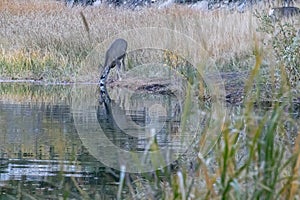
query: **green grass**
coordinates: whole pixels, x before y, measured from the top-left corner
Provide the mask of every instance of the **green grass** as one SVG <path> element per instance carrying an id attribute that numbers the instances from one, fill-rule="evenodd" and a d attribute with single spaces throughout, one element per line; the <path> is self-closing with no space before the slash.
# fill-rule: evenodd
<path id="1" fill-rule="evenodd" d="M 221 132 L 221 137 L 212 151 L 207 155 L 203 155 L 195 149 L 196 157 L 195 155 L 182 160 L 179 165 L 179 173 L 173 173 L 169 168 L 155 172 L 156 178 L 146 177 L 143 179 L 139 177 L 131 183 L 136 190 L 128 199 L 137 196 L 143 199 L 257 199 L 298 199 L 300 194 L 299 182 L 300 178 L 299 173 L 300 159 L 299 140 L 300 142 L 299 129 L 299 119 L 295 118 L 291 113 L 286 111 L 286 108 L 292 105 L 292 102 L 285 102 L 273 101 L 271 106 L 263 109 L 259 106 L 260 98 L 260 94 L 259 90 L 252 91 L 253 83 L 260 74 L 259 72 L 262 60 L 262 52 L 257 45 L 255 54 L 256 62 L 245 85 L 246 99 L 243 105 L 235 108 L 237 109 L 229 113 L 223 125 Z M 286 92 L 288 82 L 283 82 L 280 91 Z M 283 94 L 279 92 L 276 97 L 280 99 Z M 162 181 L 158 184 L 154 184 L 157 179 Z M 288 137 L 294 133 L 294 140 Z M 190 162 L 193 162 L 193 169 L 190 168 Z M 197 148 L 201 149 L 201 145 Z"/>

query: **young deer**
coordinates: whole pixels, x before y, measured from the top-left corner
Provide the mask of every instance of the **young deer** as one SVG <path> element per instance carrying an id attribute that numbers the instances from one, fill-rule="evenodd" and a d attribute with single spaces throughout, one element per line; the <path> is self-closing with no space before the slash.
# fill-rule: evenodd
<path id="1" fill-rule="evenodd" d="M 105 83 L 106 80 L 109 73 L 110 69 L 115 67 L 116 65 L 117 67 L 117 74 L 119 79 L 121 79 L 120 71 L 121 69 L 121 65 L 125 68 L 124 58 L 125 58 L 127 47 L 127 42 L 123 39 L 116 39 L 110 46 L 106 53 L 105 60 L 104 69 L 101 75 L 100 82 Z M 122 60 L 122 64 L 121 62 Z"/>
<path id="2" fill-rule="evenodd" d="M 278 20 L 282 18 L 286 18 L 298 15 L 300 15 L 300 9 L 297 7 L 277 7 L 275 8 L 271 8 L 269 12 L 269 16 L 273 18 L 273 20 Z"/>
<path id="3" fill-rule="evenodd" d="M 115 68 L 113 67 L 117 66 L 117 73 L 119 81 L 121 78 L 120 72 L 122 64 L 124 70 L 125 68 L 125 63 L 124 61 L 126 53 L 127 47 L 127 43 L 124 39 L 118 38 L 120 39 L 116 39 L 110 46 L 106 53 L 105 57 L 105 61 L 104 68 L 101 74 L 100 81 L 100 86 L 101 96 L 107 95 L 106 94 L 106 81 L 111 68 Z"/>

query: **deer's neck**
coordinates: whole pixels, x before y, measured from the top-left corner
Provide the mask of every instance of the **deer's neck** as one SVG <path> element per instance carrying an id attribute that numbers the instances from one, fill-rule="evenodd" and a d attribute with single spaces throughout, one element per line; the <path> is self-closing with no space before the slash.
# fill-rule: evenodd
<path id="1" fill-rule="evenodd" d="M 109 98 L 106 91 L 106 81 L 110 71 L 111 67 L 108 65 L 106 65 L 106 66 L 102 72 L 99 83 L 100 87 L 100 93 L 101 97 L 103 100 L 107 98 Z"/>
<path id="2" fill-rule="evenodd" d="M 107 65 L 102 72 L 99 83 L 100 83 L 100 87 L 106 85 L 106 81 L 111 68 L 109 65 Z"/>

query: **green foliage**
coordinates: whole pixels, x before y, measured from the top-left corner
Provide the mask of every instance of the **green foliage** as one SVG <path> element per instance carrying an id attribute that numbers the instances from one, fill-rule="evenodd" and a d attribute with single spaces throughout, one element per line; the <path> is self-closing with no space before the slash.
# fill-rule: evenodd
<path id="1" fill-rule="evenodd" d="M 256 14 L 256 16 L 259 20 L 260 24 L 258 30 L 266 34 L 268 39 L 267 44 L 271 44 L 274 56 L 277 64 L 276 69 L 283 67 L 285 71 L 284 73 L 276 72 L 277 76 L 277 83 L 281 83 L 280 79 L 285 78 L 285 77 L 280 76 L 286 74 L 286 77 L 291 87 L 294 88 L 299 84 L 300 78 L 300 38 L 299 31 L 297 32 L 296 24 L 292 19 L 288 19 L 274 20 L 270 17 L 265 14 Z"/>
<path id="2" fill-rule="evenodd" d="M 75 63 L 70 62 L 66 57 L 62 56 L 53 55 L 52 53 L 45 53 L 38 51 L 31 50 L 33 51 L 20 50 L 8 54 L 4 52 L 0 55 L 0 72 L 1 76 L 7 79 L 11 79 L 15 80 L 22 79 L 38 80 L 42 80 L 46 82 L 70 82 L 76 71 L 74 68 Z"/>
<path id="3" fill-rule="evenodd" d="M 202 157 L 199 151 L 196 159 L 187 156 L 183 161 L 178 160 L 179 172 L 173 173 L 166 168 L 155 172 L 156 180 L 159 179 L 157 174 L 163 172 L 164 179 L 163 184 L 155 184 L 155 186 L 151 186 L 152 179 L 147 178 L 147 187 L 152 192 L 146 191 L 140 191 L 144 194 L 149 193 L 162 195 L 162 199 L 267 199 L 292 199 L 296 196 L 300 195 L 299 184 L 294 180 L 299 180 L 299 143 L 294 150 L 282 142 L 287 135 L 292 133 L 291 128 L 286 122 L 290 121 L 294 123 L 294 126 L 299 127 L 295 121 L 294 116 L 285 111 L 290 102 L 282 103 L 274 102 L 268 110 L 256 107 L 260 100 L 260 94 L 258 89 L 256 94 L 252 95 L 253 83 L 260 74 L 262 59 L 262 52 L 257 43 L 254 51 L 256 62 L 245 85 L 245 100 L 244 105 L 239 112 L 230 112 L 229 116 L 223 124 L 221 132 L 222 137 L 209 155 Z M 279 86 L 281 91 L 287 86 L 283 84 Z M 193 163 L 194 168 L 190 169 L 188 163 Z M 279 98 L 282 93 L 278 93 Z M 179 176 L 181 172 L 184 176 Z M 288 128 L 290 132 L 286 131 Z"/>

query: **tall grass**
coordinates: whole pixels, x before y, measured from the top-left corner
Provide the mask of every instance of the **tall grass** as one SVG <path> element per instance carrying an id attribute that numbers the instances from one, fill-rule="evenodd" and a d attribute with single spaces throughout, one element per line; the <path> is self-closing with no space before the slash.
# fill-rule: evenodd
<path id="1" fill-rule="evenodd" d="M 30 1 L 13 0 L 11 1 L 3 1 L 0 6 L 0 21 L 3 27 L 0 31 L 0 46 L 2 65 L 6 70 L 0 75 L 9 78 L 14 77 L 21 78 L 25 78 L 26 74 L 22 77 L 17 74 L 5 73 L 7 71 L 20 71 L 22 70 L 13 70 L 9 68 L 23 68 L 20 65 L 12 66 L 6 56 L 15 52 L 26 52 L 26 57 L 38 53 L 40 57 L 48 56 L 55 65 L 48 65 L 38 60 L 36 61 L 41 63 L 41 69 L 48 67 L 54 71 L 61 68 L 70 71 L 69 76 L 73 76 L 79 64 L 94 47 L 101 42 L 110 37 L 125 30 L 143 27 L 159 27 L 168 28 L 188 35 L 198 42 L 200 46 L 206 49 L 214 62 L 219 66 L 226 68 L 235 67 L 242 65 L 246 67 L 253 63 L 253 58 L 249 57 L 252 50 L 253 32 L 256 26 L 256 21 L 250 10 L 242 14 L 222 10 L 209 12 L 203 12 L 182 6 L 175 6 L 165 9 L 149 8 L 134 12 L 130 10 L 109 8 L 104 6 L 95 8 L 91 7 L 82 7 L 68 8 L 62 3 L 55 1 L 30 0 Z M 86 21 L 83 22 L 81 12 L 85 17 Z M 86 22 L 89 28 L 89 34 L 86 30 Z M 37 69 L 33 66 L 30 71 L 34 71 Z M 58 75 L 57 80 L 61 79 Z M 62 79 L 70 80 L 64 77 Z M 239 58 L 243 58 L 241 62 Z M 14 59 L 21 59 L 17 57 Z"/>
<path id="2" fill-rule="evenodd" d="M 245 86 L 246 98 L 242 107 L 239 107 L 238 111 L 231 112 L 224 123 L 221 132 L 222 136 L 215 147 L 210 154 L 204 157 L 201 153 L 193 157 L 180 161 L 178 172 L 174 173 L 167 168 L 154 172 L 155 179 L 144 175 L 145 178 L 138 177 L 133 181 L 127 184 L 136 190 L 130 192 L 129 199 L 133 197 L 137 199 L 298 199 L 300 194 L 300 173 L 299 169 L 300 159 L 299 143 L 300 139 L 299 130 L 299 124 L 293 114 L 285 111 L 291 102 L 274 102 L 269 109 L 262 109 L 256 106 L 260 101 L 260 94 L 257 89 L 253 95 L 253 83 L 260 74 L 259 72 L 262 62 L 262 51 L 257 45 L 255 49 L 256 62 L 252 70 Z M 295 144 L 287 135 L 295 133 Z M 281 91 L 285 91 L 287 82 L 283 82 Z M 154 182 L 158 179 L 162 180 L 158 185 Z M 285 93 L 281 92 L 279 97 Z"/>

